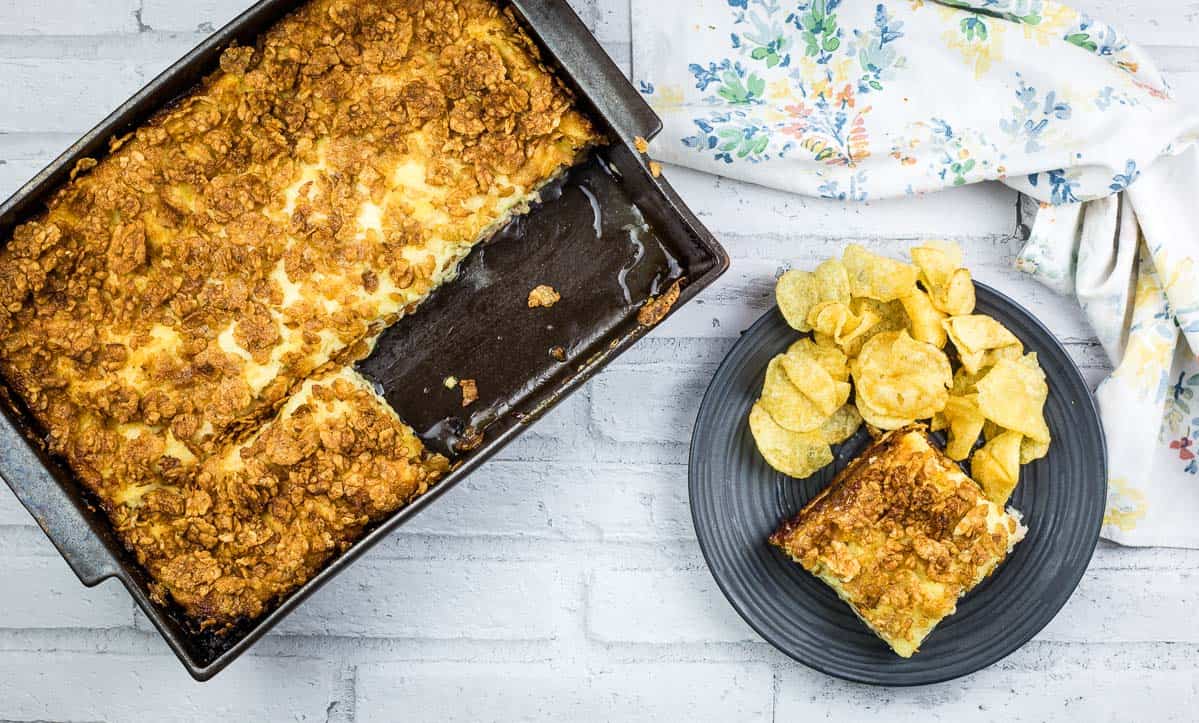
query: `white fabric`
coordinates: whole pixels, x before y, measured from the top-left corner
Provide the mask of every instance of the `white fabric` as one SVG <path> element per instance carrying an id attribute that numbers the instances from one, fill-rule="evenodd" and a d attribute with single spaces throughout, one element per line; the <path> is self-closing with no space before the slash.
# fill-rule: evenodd
<path id="1" fill-rule="evenodd" d="M 1117 371 L 1097 391 L 1108 438 L 1111 474 L 1105 536 L 1127 544 L 1199 546 L 1199 463 L 1199 410 L 1196 344 L 1199 340 L 1199 288 L 1194 270 L 1199 224 L 1199 156 L 1193 145 L 1199 122 L 1175 102 L 1150 59 L 1111 27 L 1049 0 L 789 0 L 634 0 L 634 81 L 663 118 L 665 129 L 651 151 L 658 159 L 812 196 L 855 201 L 917 193 L 986 180 L 999 180 L 1043 202 L 1019 266 L 1061 293 L 1076 295 Z"/>

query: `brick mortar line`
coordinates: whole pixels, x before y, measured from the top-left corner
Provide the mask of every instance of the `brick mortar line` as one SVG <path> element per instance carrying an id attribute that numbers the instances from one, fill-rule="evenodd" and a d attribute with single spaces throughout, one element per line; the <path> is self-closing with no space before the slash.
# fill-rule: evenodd
<path id="1" fill-rule="evenodd" d="M 500 641 L 467 639 L 359 638 L 343 636 L 272 636 L 258 643 L 246 657 L 272 661 L 291 660 L 342 664 L 330 710 L 343 716 L 334 720 L 353 720 L 358 670 L 364 665 L 420 664 L 457 664 L 568 665 L 588 669 L 656 663 L 689 664 L 770 664 L 777 673 L 804 668 L 762 640 L 647 643 L 630 642 L 608 643 L 591 640 L 546 645 L 544 641 Z M 1053 665 L 1057 656 L 1075 654 L 1080 660 L 1067 662 L 1067 669 L 1090 670 L 1096 661 L 1112 670 L 1194 670 L 1199 663 L 1199 644 L 1192 641 L 1146 640 L 1127 642 L 1057 641 L 1033 640 L 1020 650 L 1032 660 L 1008 659 L 997 664 L 999 669 L 1019 673 L 1035 673 Z M 24 642 L 0 631 L 0 651 L 44 656 L 67 655 L 124 658 L 151 658 L 174 662 L 156 634 L 131 631 L 122 636 L 100 635 L 88 628 L 51 631 L 23 631 Z"/>
<path id="2" fill-rule="evenodd" d="M 698 572 L 706 569 L 693 535 L 637 538 L 564 538 L 549 536 L 530 537 L 522 534 L 470 535 L 401 532 L 370 551 L 359 564 L 385 567 L 398 563 L 421 565 L 465 562 L 480 566 L 544 566 L 559 563 L 578 563 L 581 570 L 599 570 L 617 572 Z M 1199 551 L 1145 552 L 1102 542 L 1088 572 L 1170 572 L 1187 575 L 1199 572 Z M 31 526 L 0 526 L 0 542 L 6 543 L 34 538 L 44 539 L 37 527 Z M 38 550 L 24 553 L 21 559 L 40 560 L 59 559 L 53 548 L 46 544 Z"/>
<path id="3" fill-rule="evenodd" d="M 339 680 L 339 688 L 337 692 L 337 698 L 331 702 L 326 710 L 326 723 L 354 723 L 356 716 L 357 684 L 357 665 L 347 665 L 342 668 Z"/>
<path id="4" fill-rule="evenodd" d="M 272 661 L 286 660 L 342 663 L 331 707 L 339 707 L 340 720 L 353 720 L 352 702 L 356 693 L 358 670 L 365 665 L 413 664 L 418 665 L 457 664 L 566 665 L 587 669 L 659 663 L 704 665 L 769 664 L 778 672 L 805 668 L 762 640 L 654 643 L 582 641 L 577 644 L 546 646 L 543 641 L 427 640 L 403 638 L 357 638 L 337 636 L 275 637 L 262 640 L 246 657 Z M 1066 662 L 1067 669 L 1092 670 L 1092 662 L 1110 666 L 1109 670 L 1195 670 L 1199 664 L 1199 644 L 1192 641 L 1144 640 L 1125 642 L 1061 641 L 1033 640 L 1016 653 L 1033 659 L 1009 658 L 996 664 L 999 670 L 1029 674 L 1053 666 L 1056 656 L 1074 654 L 1080 660 Z M 30 634 L 28 646 L 14 645 L 0 635 L 0 651 L 46 656 L 75 655 L 122 658 L 150 658 L 173 662 L 173 657 L 160 645 L 149 644 L 149 634 L 97 642 L 89 639 L 90 629 L 72 630 L 65 644 L 59 644 L 59 636 Z"/>

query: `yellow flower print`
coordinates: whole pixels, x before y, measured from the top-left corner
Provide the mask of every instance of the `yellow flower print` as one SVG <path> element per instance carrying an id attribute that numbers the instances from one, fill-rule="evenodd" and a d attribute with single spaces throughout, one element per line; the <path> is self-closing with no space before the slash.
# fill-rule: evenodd
<path id="1" fill-rule="evenodd" d="M 1184 309 L 1192 309 L 1199 305 L 1199 281 L 1196 277 L 1194 259 L 1190 257 L 1185 257 L 1180 260 L 1171 259 L 1167 251 L 1163 248 L 1154 255 L 1154 267 L 1162 271 L 1162 285 L 1166 294 L 1175 308 Z"/>
<path id="2" fill-rule="evenodd" d="M 1157 276 L 1154 272 L 1147 255 L 1142 246 L 1141 263 L 1133 305 L 1132 326 L 1124 356 L 1114 373 L 1113 378 L 1135 390 L 1142 396 L 1156 395 L 1172 366 L 1177 338 L 1172 320 L 1166 319 L 1164 313 L 1169 308 Z"/>
<path id="3" fill-rule="evenodd" d="M 1137 277 L 1133 306 L 1135 321 L 1148 320 L 1168 306 L 1158 276 L 1154 271 L 1150 259 L 1142 246 L 1142 252 L 1139 256 L 1140 270 Z M 1167 257 L 1163 254 L 1158 256 L 1158 260 L 1165 262 Z"/>
<path id="4" fill-rule="evenodd" d="M 816 97 L 821 97 L 826 99 L 830 99 L 830 83 L 827 75 L 823 75 L 820 78 L 813 80 L 811 86 L 813 95 Z"/>
<path id="5" fill-rule="evenodd" d="M 780 122 L 785 121 L 791 118 L 789 114 L 782 111 L 777 108 L 766 108 L 761 112 L 763 119 L 769 122 Z"/>
<path id="6" fill-rule="evenodd" d="M 1143 493 L 1131 485 L 1125 477 L 1109 479 L 1108 505 L 1103 522 L 1105 527 L 1113 527 L 1125 532 L 1133 531 L 1140 520 L 1144 518 L 1148 510 L 1148 506 Z"/>
<path id="7" fill-rule="evenodd" d="M 853 78 L 853 69 L 857 58 L 849 57 L 842 57 L 833 60 L 830 64 L 832 84 L 836 87 L 841 87 L 850 83 Z"/>
<path id="8" fill-rule="evenodd" d="M 654 100 L 655 107 L 662 111 L 673 110 L 681 108 L 685 105 L 685 95 L 683 90 L 680 86 L 674 85 L 659 87 L 657 96 Z"/>
<path id="9" fill-rule="evenodd" d="M 1043 47 L 1060 40 L 1067 29 L 1075 25 L 1080 17 L 1080 12 L 1070 7 L 1052 3 L 1047 3 L 1041 7 L 1040 15 L 1041 19 L 1038 24 L 1022 24 L 1025 37 L 1036 42 Z"/>
<path id="10" fill-rule="evenodd" d="M 1006 23 L 995 21 L 988 19 L 983 20 L 987 29 L 985 35 L 976 32 L 968 38 L 961 27 L 961 21 L 968 18 L 968 13 L 954 12 L 950 18 L 954 25 L 952 29 L 945 31 L 942 37 L 948 48 L 959 52 L 965 64 L 973 69 L 976 80 L 989 72 L 994 62 L 1004 57 L 1004 35 L 1006 31 Z"/>
<path id="11" fill-rule="evenodd" d="M 1141 330 L 1131 335 L 1124 356 L 1119 366 L 1113 374 L 1113 378 L 1138 390 L 1143 395 L 1154 395 L 1160 387 L 1163 375 L 1168 374 L 1176 347 L 1176 340 L 1164 337 L 1151 330 Z"/>
<path id="12" fill-rule="evenodd" d="M 825 68 L 817 63 L 814 58 L 805 55 L 796 61 L 796 67 L 798 75 L 803 81 L 810 82 L 814 82 L 819 78 L 825 76 Z"/>
<path id="13" fill-rule="evenodd" d="M 788 101 L 792 101 L 796 99 L 794 88 L 790 80 L 786 78 L 782 78 L 771 82 L 767 84 L 766 96 L 768 100 L 779 102 Z"/>

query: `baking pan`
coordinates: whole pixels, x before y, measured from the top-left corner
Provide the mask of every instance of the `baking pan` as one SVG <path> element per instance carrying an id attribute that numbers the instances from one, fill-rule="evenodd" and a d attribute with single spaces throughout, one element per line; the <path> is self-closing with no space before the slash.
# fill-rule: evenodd
<path id="1" fill-rule="evenodd" d="M 0 418 L 0 473 L 83 583 L 89 587 L 112 577 L 120 580 L 193 677 L 204 681 L 218 673 L 315 591 L 380 540 L 445 493 L 660 321 L 661 315 L 640 314 L 647 302 L 680 291 L 670 310 L 679 308 L 727 269 L 728 256 L 663 179 L 655 178 L 634 148 L 635 137 L 654 138 L 662 124 L 564 0 L 510 0 L 516 15 L 611 142 L 550 186 L 530 213 L 514 220 L 465 259 L 460 277 L 433 294 L 419 311 L 388 330 L 359 368 L 430 445 L 450 454 L 458 465 L 438 486 L 406 508 L 395 513 L 264 616 L 223 635 L 197 630 L 177 608 L 151 602 L 145 573 L 115 537 L 106 518 L 66 466 L 44 451 L 41 431 L 16 396 L 0 386 L 5 401 Z M 262 0 L 161 74 L 0 206 L 0 236 L 8 237 L 15 225 L 42 210 L 46 197 L 66 180 L 79 158 L 104 156 L 109 139 L 134 129 L 214 69 L 220 52 L 232 43 L 252 44 L 262 31 L 299 5 L 303 0 Z M 563 299 L 551 309 L 527 309 L 527 292 L 540 283 L 556 287 Z M 460 394 L 442 384 L 447 376 L 477 380 L 479 400 L 464 411 Z"/>

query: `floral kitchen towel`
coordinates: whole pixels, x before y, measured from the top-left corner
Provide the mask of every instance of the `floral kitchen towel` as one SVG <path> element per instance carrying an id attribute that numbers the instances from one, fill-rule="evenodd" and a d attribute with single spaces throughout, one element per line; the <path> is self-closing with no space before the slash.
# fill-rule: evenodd
<path id="1" fill-rule="evenodd" d="M 1105 535 L 1124 544 L 1199 546 L 1199 362 L 1199 289 L 1193 260 L 1199 253 L 1199 120 L 1177 103 L 1149 57 L 1110 26 L 1051 0 L 771 0 L 634 0 L 634 81 L 663 118 L 664 128 L 651 153 L 660 160 L 813 196 L 853 201 L 902 196 L 987 180 L 999 180 L 1042 202 L 1030 240 L 1016 262 L 1050 286 L 1078 298 L 1117 370 L 1097 391 L 1108 438 L 1111 468 Z"/>

